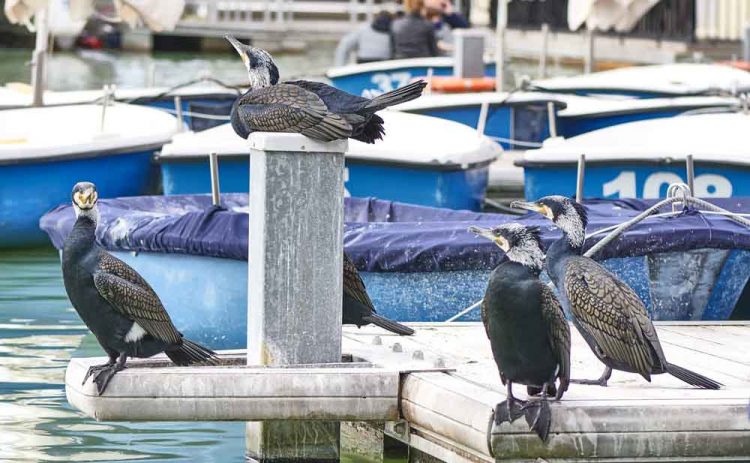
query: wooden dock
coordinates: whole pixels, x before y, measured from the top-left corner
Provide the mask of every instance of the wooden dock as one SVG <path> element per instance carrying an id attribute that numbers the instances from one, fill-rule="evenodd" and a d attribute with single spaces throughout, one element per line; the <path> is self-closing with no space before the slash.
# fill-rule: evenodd
<path id="1" fill-rule="evenodd" d="M 71 404 L 94 418 L 109 420 L 185 420 L 338 419 L 352 421 L 386 421 L 386 433 L 429 455 L 449 462 L 544 459 L 548 461 L 603 459 L 610 461 L 747 460 L 750 455 L 750 421 L 747 414 L 750 395 L 750 322 L 655 323 L 667 357 L 673 363 L 684 366 L 726 384 L 722 391 L 697 390 L 667 375 L 656 375 L 650 384 L 638 375 L 614 372 L 608 388 L 573 384 L 560 402 L 552 404 L 552 428 L 547 445 L 529 432 L 523 419 L 493 429 L 493 407 L 505 397 L 482 325 L 475 323 L 412 324 L 418 331 L 413 337 L 397 337 L 374 327 L 344 328 L 342 348 L 346 362 L 339 366 L 259 368 L 243 366 L 242 352 L 226 352 L 227 365 L 215 367 L 166 367 L 166 360 L 129 361 L 129 368 L 116 375 L 104 397 L 96 397 L 90 381 L 81 387 L 82 375 L 89 364 L 100 363 L 105 359 L 73 359 L 66 374 L 66 391 Z M 573 328 L 572 371 L 575 378 L 597 378 L 603 368 Z M 515 387 L 518 398 L 525 398 L 525 386 Z"/>

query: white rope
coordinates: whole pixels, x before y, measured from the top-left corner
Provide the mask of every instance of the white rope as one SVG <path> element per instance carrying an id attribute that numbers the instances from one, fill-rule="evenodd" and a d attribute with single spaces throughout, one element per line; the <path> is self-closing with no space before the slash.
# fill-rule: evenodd
<path id="1" fill-rule="evenodd" d="M 524 141 L 511 139 L 507 138 L 492 136 L 488 136 L 490 139 L 504 143 L 522 146 L 536 148 L 542 147 L 544 144 L 537 142 Z"/>
<path id="2" fill-rule="evenodd" d="M 188 111 L 181 111 L 181 113 L 184 117 L 186 115 L 195 118 L 199 118 L 211 120 L 228 121 L 230 120 L 230 116 L 218 115 L 213 115 Z M 175 115 L 176 115 L 178 111 L 173 109 L 165 108 L 155 108 L 169 113 Z"/>
<path id="3" fill-rule="evenodd" d="M 445 323 L 453 322 L 454 321 L 458 319 L 467 314 L 476 308 L 480 306 L 484 299 L 480 299 L 480 300 L 468 307 L 446 320 L 445 319 Z"/>

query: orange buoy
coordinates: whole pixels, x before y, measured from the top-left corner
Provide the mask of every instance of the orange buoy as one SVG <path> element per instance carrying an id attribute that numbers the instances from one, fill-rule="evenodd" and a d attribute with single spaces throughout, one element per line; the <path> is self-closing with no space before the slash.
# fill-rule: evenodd
<path id="1" fill-rule="evenodd" d="M 462 78 L 450 76 L 434 76 L 426 80 L 431 89 L 436 92 L 453 93 L 470 92 L 493 91 L 495 88 L 495 79 L 492 77 Z"/>
<path id="2" fill-rule="evenodd" d="M 720 64 L 730 66 L 738 69 L 746 71 L 750 71 L 750 62 L 746 61 L 738 60 L 734 60 L 736 61 L 723 61 L 718 63 Z"/>

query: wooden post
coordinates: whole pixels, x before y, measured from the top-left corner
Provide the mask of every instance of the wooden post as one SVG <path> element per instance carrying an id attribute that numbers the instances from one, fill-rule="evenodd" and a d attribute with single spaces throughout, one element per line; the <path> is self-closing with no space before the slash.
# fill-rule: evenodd
<path id="1" fill-rule="evenodd" d="M 343 218 L 343 189 L 345 141 L 322 143 L 297 134 L 252 133 L 249 139 L 251 151 L 248 296 L 248 320 L 247 361 L 249 365 L 285 365 L 341 362 Z M 286 460 L 303 461 L 339 461 L 339 424 L 335 422 L 302 422 L 251 422 L 246 427 L 248 457 L 261 461 Z"/>

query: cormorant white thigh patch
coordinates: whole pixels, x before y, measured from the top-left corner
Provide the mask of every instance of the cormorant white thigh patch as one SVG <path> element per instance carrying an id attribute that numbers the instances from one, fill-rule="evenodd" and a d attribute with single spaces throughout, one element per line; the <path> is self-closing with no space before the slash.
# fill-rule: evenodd
<path id="1" fill-rule="evenodd" d="M 132 326 L 125 336 L 125 342 L 136 342 L 143 338 L 146 334 L 146 331 L 135 321 Z"/>

